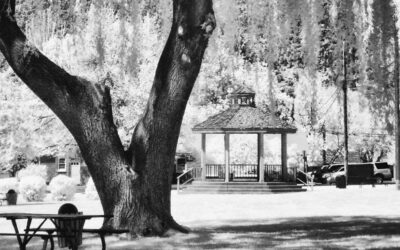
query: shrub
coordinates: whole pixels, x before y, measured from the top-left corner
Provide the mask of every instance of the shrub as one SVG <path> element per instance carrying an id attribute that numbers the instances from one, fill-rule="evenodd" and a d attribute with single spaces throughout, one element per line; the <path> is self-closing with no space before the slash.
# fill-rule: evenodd
<path id="1" fill-rule="evenodd" d="M 16 191 L 18 191 L 18 182 L 17 178 L 3 178 L 5 179 L 0 179 L 0 193 L 6 193 L 10 190 L 12 189 Z"/>
<path id="2" fill-rule="evenodd" d="M 23 198 L 29 202 L 34 201 L 41 201 L 45 198 L 46 194 L 46 188 L 47 188 L 45 180 L 42 177 L 38 176 L 26 176 L 21 179 L 19 186 L 19 191 Z"/>
<path id="3" fill-rule="evenodd" d="M 98 193 L 93 181 L 94 180 L 90 177 L 86 185 L 85 194 L 88 199 L 97 200 L 99 199 Z"/>
<path id="4" fill-rule="evenodd" d="M 39 176 L 46 180 L 47 176 L 47 166 L 45 165 L 29 164 L 26 168 L 19 171 L 18 174 L 18 178 L 21 179 L 25 177 L 34 176 Z"/>
<path id="5" fill-rule="evenodd" d="M 63 175 L 58 175 L 52 179 L 49 185 L 50 190 L 52 197 L 52 199 L 59 201 L 67 201 L 72 199 L 76 191 L 76 185 L 75 181 L 71 178 L 67 176 Z"/>

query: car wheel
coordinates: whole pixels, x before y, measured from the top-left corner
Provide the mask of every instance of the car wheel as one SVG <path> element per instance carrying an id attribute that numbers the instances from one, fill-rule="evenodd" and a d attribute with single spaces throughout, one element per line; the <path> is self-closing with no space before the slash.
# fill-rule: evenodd
<path id="1" fill-rule="evenodd" d="M 376 183 L 378 184 L 382 184 L 383 182 L 383 178 L 380 176 L 376 176 Z"/>

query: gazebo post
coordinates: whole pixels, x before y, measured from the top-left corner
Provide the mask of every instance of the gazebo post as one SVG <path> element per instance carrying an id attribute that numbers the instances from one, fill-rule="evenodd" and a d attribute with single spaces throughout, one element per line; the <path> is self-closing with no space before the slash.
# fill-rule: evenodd
<path id="1" fill-rule="evenodd" d="M 229 138 L 229 133 L 225 133 L 224 138 L 225 157 L 225 182 L 229 182 L 229 171 L 230 155 Z"/>
<path id="2" fill-rule="evenodd" d="M 201 177 L 202 181 L 205 181 L 206 179 L 206 135 L 207 134 L 203 133 L 201 135 Z"/>
<path id="3" fill-rule="evenodd" d="M 287 181 L 288 177 L 287 160 L 287 135 L 286 133 L 282 133 L 281 136 L 281 157 L 282 173 L 282 177 L 283 181 Z"/>
<path id="4" fill-rule="evenodd" d="M 265 173 L 264 166 L 264 135 L 263 133 L 259 133 L 257 134 L 258 138 L 258 166 L 259 178 L 259 182 L 264 182 L 264 171 Z"/>

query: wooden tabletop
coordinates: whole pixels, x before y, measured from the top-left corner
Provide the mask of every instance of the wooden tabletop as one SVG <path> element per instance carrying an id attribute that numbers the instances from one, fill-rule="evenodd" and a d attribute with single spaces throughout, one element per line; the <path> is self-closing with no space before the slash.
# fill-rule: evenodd
<path id="1" fill-rule="evenodd" d="M 111 215 L 94 215 L 74 214 L 51 214 L 31 213 L 0 213 L 0 218 L 2 217 L 8 219 L 26 219 L 31 218 L 46 219 L 87 219 L 103 217 L 108 218 L 114 217 Z"/>

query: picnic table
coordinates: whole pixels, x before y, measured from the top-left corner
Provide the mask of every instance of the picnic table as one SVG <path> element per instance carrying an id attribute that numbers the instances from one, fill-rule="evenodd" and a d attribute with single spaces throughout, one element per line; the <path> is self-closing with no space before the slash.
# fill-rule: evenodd
<path id="1" fill-rule="evenodd" d="M 11 221 L 14 229 L 16 233 L 0 233 L 0 235 L 7 236 L 16 236 L 19 244 L 20 250 L 25 250 L 27 245 L 32 238 L 36 236 L 41 237 L 45 240 L 43 247 L 45 249 L 47 245 L 47 240 L 50 239 L 51 243 L 51 248 L 54 249 L 54 243 L 52 237 L 53 237 L 52 233 L 47 230 L 47 234 L 40 234 L 43 225 L 48 219 L 55 225 L 54 231 L 56 231 L 58 237 L 66 237 L 70 244 L 73 250 L 78 248 L 79 240 L 78 238 L 82 233 L 84 222 L 89 219 L 97 217 L 104 217 L 109 218 L 113 216 L 107 215 L 94 215 L 72 214 L 49 214 L 27 213 L 0 213 L 0 218 L 4 218 Z M 63 222 L 69 222 L 81 225 L 73 231 L 66 231 L 63 227 L 62 229 Z M 17 221 L 22 219 L 26 220 L 25 230 L 20 231 L 18 227 Z M 31 223 L 33 219 L 41 220 L 40 225 L 34 228 L 31 228 Z M 103 238 L 102 241 L 103 244 Z"/>
<path id="2" fill-rule="evenodd" d="M 7 200 L 6 195 L 7 194 L 1 193 L 0 194 L 0 205 L 3 205 L 3 201 L 4 202 Z"/>

